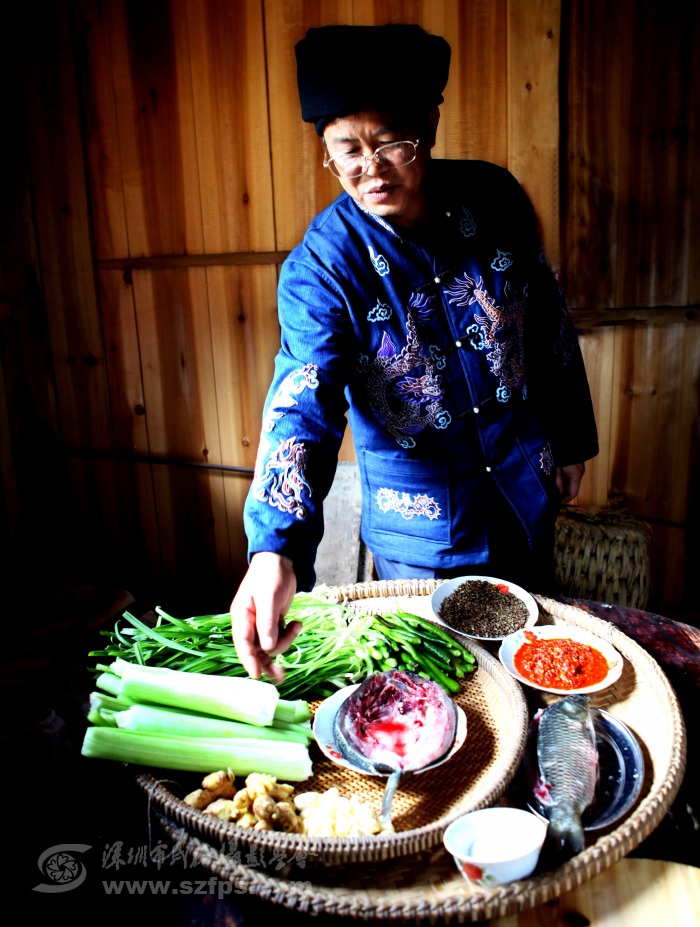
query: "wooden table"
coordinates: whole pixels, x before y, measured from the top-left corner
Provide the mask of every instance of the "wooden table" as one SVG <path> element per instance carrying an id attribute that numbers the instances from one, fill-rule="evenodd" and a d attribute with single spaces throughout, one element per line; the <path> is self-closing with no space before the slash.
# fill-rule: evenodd
<path id="1" fill-rule="evenodd" d="M 700 923 L 700 868 L 675 862 L 630 858 L 625 858 L 593 879 L 554 900 L 522 913 L 492 920 L 490 927 L 575 927 L 580 924 L 595 927 L 687 927 Z"/>

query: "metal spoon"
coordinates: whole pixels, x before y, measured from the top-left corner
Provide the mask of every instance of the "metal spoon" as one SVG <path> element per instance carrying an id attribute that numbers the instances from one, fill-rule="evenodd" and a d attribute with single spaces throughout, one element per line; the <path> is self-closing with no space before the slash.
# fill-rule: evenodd
<path id="1" fill-rule="evenodd" d="M 383 797 L 379 818 L 385 830 L 393 830 L 391 815 L 392 802 L 401 777 L 407 771 L 397 767 L 395 768 L 384 763 L 374 762 L 363 755 L 348 742 L 339 722 L 340 711 L 336 716 L 334 722 L 334 732 L 336 745 L 343 756 L 357 770 L 370 774 L 388 777 Z"/>
<path id="2" fill-rule="evenodd" d="M 359 751 L 346 735 L 345 724 L 354 694 L 340 705 L 334 717 L 333 726 L 335 745 L 345 760 L 360 772 L 388 777 L 383 797 L 380 820 L 385 830 L 393 830 L 391 818 L 391 808 L 394 796 L 402 776 L 429 768 L 439 762 L 452 748 L 456 736 L 458 716 L 456 704 L 443 693 L 442 701 L 445 711 L 451 712 L 451 739 L 449 744 L 443 744 L 444 752 L 439 756 L 435 756 L 435 750 L 428 751 L 429 758 L 419 766 L 411 762 L 409 757 L 385 750 L 381 760 L 372 760 Z M 400 688 L 413 685 L 414 674 L 406 672 L 390 671 L 386 673 L 378 673 L 368 678 L 358 691 L 362 693 L 362 687 L 370 688 L 370 702 L 378 697 L 378 693 L 384 694 L 384 686 L 393 682 L 392 676 L 400 677 Z M 427 683 L 421 678 L 414 676 L 422 692 Z M 429 683 L 437 689 L 437 684 Z"/>

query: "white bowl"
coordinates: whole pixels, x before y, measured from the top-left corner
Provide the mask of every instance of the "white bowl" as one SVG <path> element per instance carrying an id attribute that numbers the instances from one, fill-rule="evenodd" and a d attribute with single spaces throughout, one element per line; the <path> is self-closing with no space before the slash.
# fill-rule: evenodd
<path id="1" fill-rule="evenodd" d="M 539 618 L 539 609 L 536 601 L 533 596 L 521 587 L 509 581 L 490 576 L 472 575 L 467 575 L 448 580 L 442 583 L 436 588 L 431 597 L 431 606 L 435 617 L 440 623 L 454 631 L 476 640 L 502 640 L 508 635 L 495 635 L 491 636 L 477 635 L 447 623 L 441 616 L 441 607 L 445 598 L 453 593 L 459 586 L 468 581 L 486 581 L 497 586 L 505 586 L 507 590 L 521 600 L 528 609 L 528 617 L 524 626 L 526 628 L 534 626 Z"/>
<path id="2" fill-rule="evenodd" d="M 368 772 L 360 767 L 354 765 L 341 753 L 336 739 L 335 726 L 335 719 L 344 701 L 358 688 L 359 683 L 342 688 L 324 700 L 315 711 L 313 723 L 313 730 L 316 742 L 324 755 L 336 765 L 368 775 L 381 775 Z M 451 759 L 463 745 L 467 736 L 467 721 L 466 714 L 460 706 L 455 704 L 457 715 L 457 726 L 454 741 L 449 751 L 442 757 L 433 763 L 414 772 L 418 774 L 434 768 Z"/>
<path id="3" fill-rule="evenodd" d="M 443 839 L 444 846 L 453 857 L 458 869 L 467 880 L 483 887 L 495 886 L 526 878 L 535 870 L 546 835 L 548 824 L 542 817 L 526 810 L 499 806 L 470 812 L 458 818 L 447 827 Z"/>
<path id="4" fill-rule="evenodd" d="M 511 675 L 522 684 L 541 691 L 564 695 L 573 693 L 588 694 L 602 690 L 612 685 L 620 677 L 623 667 L 623 658 L 615 648 L 603 639 L 585 629 L 566 625 L 545 625 L 534 628 L 518 630 L 503 640 L 499 650 L 499 659 Z M 515 664 L 515 659 L 519 650 L 528 640 L 534 638 L 541 640 L 566 639 L 582 643 L 598 650 L 604 657 L 608 664 L 608 673 L 600 682 L 586 686 L 571 686 L 567 688 L 540 685 L 520 673 Z"/>

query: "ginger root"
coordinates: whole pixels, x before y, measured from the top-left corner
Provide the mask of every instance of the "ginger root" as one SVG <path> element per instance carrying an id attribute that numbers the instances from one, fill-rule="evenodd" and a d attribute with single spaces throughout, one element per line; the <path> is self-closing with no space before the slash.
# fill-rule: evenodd
<path id="1" fill-rule="evenodd" d="M 251 773 L 245 780 L 247 791 L 253 800 L 259 796 L 268 795 L 277 801 L 286 799 L 293 793 L 294 789 L 293 785 L 277 782 L 276 778 L 267 774 Z"/>
<path id="2" fill-rule="evenodd" d="M 260 831 L 272 831 L 304 834 L 308 836 L 364 836 L 381 833 L 383 828 L 378 816 L 370 806 L 356 795 L 341 796 L 338 789 L 334 787 L 321 792 L 304 792 L 296 794 L 294 785 L 277 782 L 275 777 L 261 773 L 251 773 L 245 779 L 245 786 L 237 790 L 235 779 L 230 770 L 219 770 L 204 777 L 201 788 L 190 793 L 184 800 L 189 806 L 238 825 Z"/>
<path id="3" fill-rule="evenodd" d="M 197 789 L 185 796 L 183 800 L 185 804 L 199 810 L 203 810 L 209 807 L 214 800 L 220 798 L 231 799 L 235 792 L 235 778 L 230 770 L 220 770 L 204 777 L 201 788 Z"/>
<path id="4" fill-rule="evenodd" d="M 244 827 L 249 827 L 259 830 L 270 830 L 290 832 L 301 832 L 300 816 L 291 799 L 294 793 L 294 785 L 277 782 L 276 778 L 267 774 L 252 773 L 246 777 L 244 789 L 236 789 L 235 778 L 230 770 L 219 770 L 204 777 L 201 788 L 189 793 L 184 800 L 186 804 L 209 815 L 213 815 Z"/>
<path id="5" fill-rule="evenodd" d="M 233 800 L 236 816 L 242 815 L 250 810 L 252 803 L 250 795 L 247 789 L 245 788 L 237 791 L 234 795 L 232 800 Z"/>
<path id="6" fill-rule="evenodd" d="M 252 804 L 252 810 L 258 820 L 262 820 L 271 823 L 274 819 L 277 809 L 277 804 L 273 798 L 268 794 L 257 795 Z"/>
<path id="7" fill-rule="evenodd" d="M 217 796 L 213 793 L 203 788 L 198 788 L 185 796 L 183 800 L 185 804 L 198 810 L 205 810 Z"/>
<path id="8" fill-rule="evenodd" d="M 202 787 L 207 790 L 214 793 L 216 797 L 225 798 L 232 798 L 235 793 L 235 778 L 230 769 L 216 771 L 204 777 L 202 781 Z"/>
<path id="9" fill-rule="evenodd" d="M 277 808 L 274 818 L 275 829 L 281 831 L 292 833 L 302 833 L 302 821 L 292 802 L 288 801 L 278 801 Z"/>
<path id="10" fill-rule="evenodd" d="M 258 822 L 255 816 L 252 812 L 247 812 L 235 819 L 235 822 L 238 826 L 254 828 Z"/>
<path id="11" fill-rule="evenodd" d="M 202 812 L 208 815 L 214 815 L 224 820 L 228 821 L 232 819 L 234 809 L 234 805 L 231 799 L 223 798 L 215 798 Z"/>

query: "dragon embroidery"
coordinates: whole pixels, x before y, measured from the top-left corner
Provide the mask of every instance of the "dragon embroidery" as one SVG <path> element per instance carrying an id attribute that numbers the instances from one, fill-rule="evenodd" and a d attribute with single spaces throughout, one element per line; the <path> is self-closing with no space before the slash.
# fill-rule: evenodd
<path id="1" fill-rule="evenodd" d="M 295 442 L 297 437 L 293 436 L 279 444 L 277 448 L 270 453 L 263 468 L 256 476 L 254 490 L 254 497 L 285 513 L 292 514 L 298 519 L 302 520 L 306 518 L 307 512 L 301 500 L 302 491 L 306 489 L 310 493 L 310 488 L 305 479 L 304 473 L 307 460 L 307 453 L 302 443 Z"/>
<path id="2" fill-rule="evenodd" d="M 294 371 L 287 376 L 280 385 L 270 405 L 264 424 L 264 431 L 269 433 L 274 429 L 276 421 L 280 420 L 286 414 L 285 410 L 293 407 L 297 402 L 294 396 L 299 395 L 306 389 L 316 390 L 318 386 L 318 366 L 314 364 L 306 364 L 301 368 Z"/>
<path id="3" fill-rule="evenodd" d="M 426 292 L 417 291 L 412 293 L 409 302 L 409 307 L 415 311 L 419 322 L 424 323 L 434 314 L 435 306 L 435 294 Z"/>
<path id="4" fill-rule="evenodd" d="M 359 370 L 365 377 L 365 386 L 370 403 L 377 418 L 387 428 L 401 447 L 414 447 L 416 442 L 413 436 L 427 427 L 446 428 L 452 418 L 441 404 L 443 393 L 440 376 L 436 374 L 432 360 L 422 347 L 416 332 L 415 323 L 409 313 L 406 324 L 407 332 L 407 343 L 399 352 L 389 335 L 384 332 L 380 349 L 372 361 L 366 356 L 360 357 Z"/>
<path id="5" fill-rule="evenodd" d="M 275 449 L 271 450 L 264 435 L 272 432 L 277 422 L 285 416 L 289 410 L 298 404 L 297 398 L 307 389 L 316 390 L 319 386 L 317 365 L 309 363 L 291 373 L 282 381 L 269 406 L 263 425 L 263 435 L 260 442 L 256 461 L 253 493 L 256 498 L 283 512 L 291 514 L 303 521 L 307 513 L 301 499 L 303 489 L 312 492 L 305 479 L 307 453 L 303 444 L 297 442 L 295 437 L 281 441 Z"/>
<path id="6" fill-rule="evenodd" d="M 477 282 L 466 274 L 455 280 L 452 286 L 446 288 L 450 303 L 460 306 L 475 306 L 474 313 L 475 324 L 468 327 L 467 332 L 470 342 L 475 349 L 487 352 L 486 357 L 492 372 L 499 380 L 498 399 L 505 402 L 509 399 L 513 389 L 521 388 L 524 384 L 523 339 L 523 323 L 526 301 L 525 292 L 520 296 L 508 281 L 503 287 L 504 304 L 501 308 L 488 293 L 481 278 Z"/>

